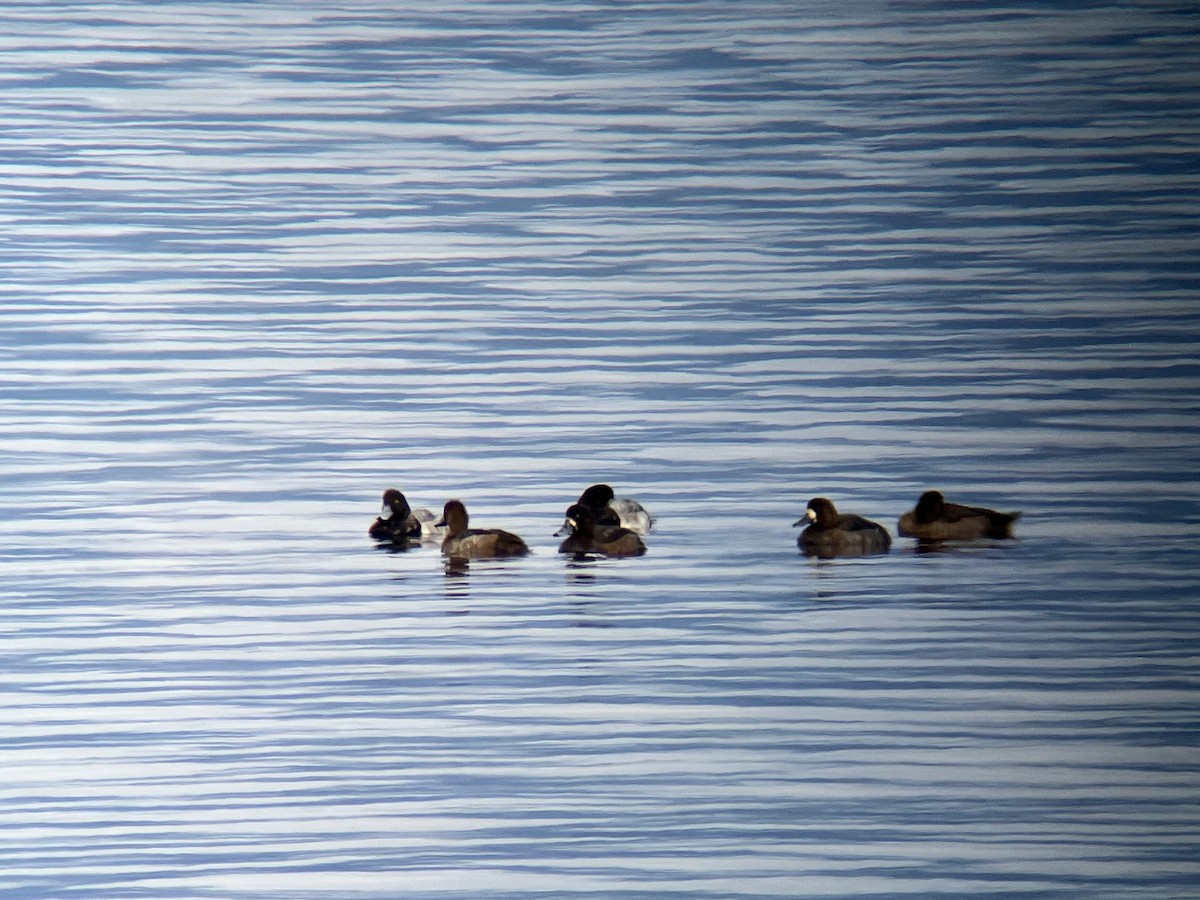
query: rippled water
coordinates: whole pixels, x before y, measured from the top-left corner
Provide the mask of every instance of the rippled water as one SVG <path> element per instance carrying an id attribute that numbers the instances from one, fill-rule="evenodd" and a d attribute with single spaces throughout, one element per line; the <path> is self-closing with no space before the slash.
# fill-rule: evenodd
<path id="1" fill-rule="evenodd" d="M 0 897 L 734 897 L 1191 897 L 1200 874 L 1197 509 L 1199 16 L 1185 4 L 960 7 L 940 4 L 390 4 L 349 2 L 10 4 L 0 11 L 0 435 L 4 471 Z M 815 494 L 888 525 L 926 489 L 1024 514 L 1017 539 L 923 553 L 901 538 L 886 557 L 820 562 L 799 556 L 792 525 Z M 462 497 L 477 523 L 521 532 L 534 555 L 447 572 L 435 547 L 383 553 L 364 534 L 391 484 L 422 506 Z M 645 558 L 572 563 L 554 554 L 563 510 L 587 484 L 603 479 L 659 516 Z"/>

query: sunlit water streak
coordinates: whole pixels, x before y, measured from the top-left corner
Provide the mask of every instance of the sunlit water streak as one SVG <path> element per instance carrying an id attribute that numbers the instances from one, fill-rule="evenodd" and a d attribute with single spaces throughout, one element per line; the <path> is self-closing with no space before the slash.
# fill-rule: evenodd
<path id="1" fill-rule="evenodd" d="M 1197 155 L 1200 148 L 1196 12 L 1183 5 L 1038 8 L 806 4 L 408 4 L 10 4 L 0 11 L 0 273 L 0 449 L 5 475 L 0 896 L 372 896 L 1189 896 L 1200 875 L 1197 744 Z M 816 493 L 889 526 L 929 486 L 991 506 L 1025 509 L 1016 540 L 923 553 L 902 539 L 886 557 L 816 562 L 799 557 L 791 524 Z M 534 555 L 447 572 L 434 546 L 383 553 L 365 538 L 383 488 L 397 484 L 417 506 L 464 498 L 475 522 L 524 534 Z M 660 518 L 645 558 L 571 563 L 554 554 L 564 507 L 596 479 L 642 500 Z"/>

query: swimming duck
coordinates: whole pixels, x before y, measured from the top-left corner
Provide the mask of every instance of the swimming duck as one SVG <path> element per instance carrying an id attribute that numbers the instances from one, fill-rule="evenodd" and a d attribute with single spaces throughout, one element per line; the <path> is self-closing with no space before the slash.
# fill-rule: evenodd
<path id="1" fill-rule="evenodd" d="M 597 552 L 606 556 L 628 556 L 641 555 L 646 552 L 645 544 L 633 530 L 619 526 L 598 526 L 591 508 L 581 503 L 577 503 L 568 508 L 563 526 L 555 534 L 560 535 L 565 531 L 570 532 L 560 545 L 558 553 L 570 553 L 578 556 Z"/>
<path id="2" fill-rule="evenodd" d="M 587 488 L 580 496 L 576 502 L 591 508 L 597 525 L 604 526 L 618 526 L 626 528 L 641 536 L 648 534 L 656 520 L 636 501 L 629 498 L 615 498 L 613 488 L 606 484 L 596 484 Z"/>
<path id="3" fill-rule="evenodd" d="M 530 552 L 528 547 L 519 536 L 499 529 L 469 529 L 469 517 L 465 506 L 460 500 L 452 500 L 445 503 L 442 519 L 435 524 L 446 527 L 446 534 L 441 547 L 443 555 L 457 559 L 523 556 Z"/>
<path id="4" fill-rule="evenodd" d="M 1013 537 L 1012 526 L 1021 515 L 1020 511 L 1005 513 L 985 508 L 964 506 L 946 502 L 940 491 L 932 490 L 921 494 L 914 509 L 903 514 L 898 521 L 898 534 L 929 542 L 991 538 L 1004 539 Z"/>
<path id="5" fill-rule="evenodd" d="M 808 524 L 797 538 L 798 547 L 807 555 L 825 558 L 836 556 L 852 556 L 887 553 L 891 544 L 891 537 L 883 526 L 856 514 L 839 514 L 834 504 L 826 498 L 818 497 L 809 501 L 805 517 L 795 522 L 793 527 Z"/>
<path id="6" fill-rule="evenodd" d="M 421 521 L 410 507 L 403 493 L 396 489 L 390 488 L 383 493 L 381 514 L 368 529 L 368 535 L 378 541 L 402 544 L 406 543 L 411 539 L 420 539 L 422 532 Z M 425 513 L 432 518 L 432 514 L 425 510 L 418 510 L 417 513 Z"/>

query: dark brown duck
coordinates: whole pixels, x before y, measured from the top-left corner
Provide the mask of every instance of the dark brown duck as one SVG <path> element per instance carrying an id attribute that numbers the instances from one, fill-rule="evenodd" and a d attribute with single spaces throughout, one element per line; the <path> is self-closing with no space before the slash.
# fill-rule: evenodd
<path id="1" fill-rule="evenodd" d="M 891 544 L 891 537 L 885 528 L 877 523 L 852 513 L 839 514 L 834 504 L 828 499 L 819 497 L 809 501 L 805 517 L 795 522 L 794 526 L 808 524 L 797 538 L 798 547 L 807 555 L 825 558 L 840 556 L 856 556 L 887 553 Z"/>
<path id="2" fill-rule="evenodd" d="M 928 542 L 990 538 L 1002 539 L 1013 538 L 1012 526 L 1021 515 L 1021 511 L 1009 512 L 1000 512 L 987 508 L 966 506 L 947 502 L 939 491 L 931 490 L 922 494 L 914 509 L 903 514 L 898 521 L 898 531 L 900 535 Z"/>
<path id="3" fill-rule="evenodd" d="M 615 557 L 641 555 L 646 552 L 645 544 L 635 531 L 619 526 L 599 526 L 590 507 L 582 503 L 577 503 L 568 508 L 563 525 L 555 534 L 560 535 L 565 531 L 570 532 L 560 545 L 559 552 L 577 555 L 596 554 Z"/>

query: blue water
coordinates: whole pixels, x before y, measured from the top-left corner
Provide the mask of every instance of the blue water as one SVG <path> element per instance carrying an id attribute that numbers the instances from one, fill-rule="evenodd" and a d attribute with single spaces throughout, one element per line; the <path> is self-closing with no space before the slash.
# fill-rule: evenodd
<path id="1" fill-rule="evenodd" d="M 0 897 L 1113 897 L 1192 898 L 1200 875 L 1200 567 L 1198 563 L 1200 14 L 1186 4 L 997 6 L 695 2 L 690 4 L 348 3 L 7 4 L 0 20 L 0 448 L 4 512 L 0 519 Z M 931 486 L 960 501 L 1024 511 L 1015 540 L 924 551 L 900 537 L 885 557 L 810 561 L 798 553 L 792 524 L 816 495 L 888 526 Z M 448 570 L 435 546 L 381 552 L 365 535 L 387 486 L 432 509 L 458 496 L 479 524 L 520 532 L 533 556 Z M 555 554 L 564 508 L 597 480 L 641 501 L 659 518 L 643 558 L 575 563 Z"/>

